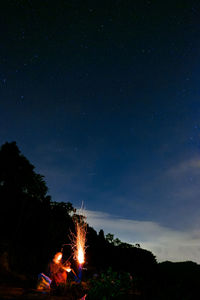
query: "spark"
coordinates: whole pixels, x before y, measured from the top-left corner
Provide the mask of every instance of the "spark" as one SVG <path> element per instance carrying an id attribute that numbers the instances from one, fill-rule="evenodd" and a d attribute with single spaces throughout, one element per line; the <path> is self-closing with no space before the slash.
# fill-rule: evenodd
<path id="1" fill-rule="evenodd" d="M 82 215 L 74 215 L 75 230 L 75 234 L 73 233 L 71 233 L 72 248 L 74 253 L 74 258 L 78 263 L 80 265 L 84 264 L 85 260 L 85 248 L 86 239 L 87 225 L 85 221 L 85 217 Z"/>

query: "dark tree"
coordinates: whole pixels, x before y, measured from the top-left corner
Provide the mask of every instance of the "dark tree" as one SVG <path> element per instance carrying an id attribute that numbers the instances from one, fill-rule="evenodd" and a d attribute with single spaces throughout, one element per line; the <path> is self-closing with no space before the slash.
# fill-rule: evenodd
<path id="1" fill-rule="evenodd" d="M 73 222 L 70 216 L 74 209 L 71 203 L 63 203 L 51 202 L 51 197 L 47 194 L 48 189 L 43 176 L 35 172 L 34 167 L 21 153 L 14 141 L 10 143 L 5 143 L 0 149 L 0 197 L 1 201 L 0 218 L 1 237 L 0 250 L 2 252 L 6 250 L 9 255 L 9 262 L 12 268 L 22 272 L 38 272 L 47 262 L 53 252 L 59 250 L 63 243 L 66 243 L 68 234 Z"/>
<path id="2" fill-rule="evenodd" d="M 85 221 L 85 217 L 77 214 L 71 203 L 59 202 L 52 202 L 48 194 L 48 189 L 43 176 L 35 172 L 34 166 L 22 155 L 15 142 L 10 143 L 5 143 L 0 149 L 0 198 L 1 202 L 0 213 L 0 226 L 1 230 L 0 251 L 0 255 L 3 253 L 8 256 L 10 269 L 21 273 L 30 274 L 37 274 L 45 271 L 47 265 L 52 256 L 63 248 L 64 255 L 67 257 L 71 256 L 71 251 L 69 233 L 74 231 L 74 220 Z M 112 234 L 107 234 L 105 238 L 103 230 L 98 233 L 88 225 L 87 230 L 87 242 L 86 259 L 88 271 L 93 272 L 105 270 L 111 267 L 117 271 L 128 271 L 135 275 L 145 278 L 146 274 L 150 278 L 156 264 L 155 256 L 150 252 L 135 246 L 122 242 Z"/>
<path id="3" fill-rule="evenodd" d="M 0 150 L 0 180 L 1 218 L 1 224 L 4 229 L 2 233 L 5 240 L 15 239 L 26 224 L 30 219 L 35 209 L 42 204 L 47 206 L 50 202 L 50 198 L 47 194 L 48 189 L 42 175 L 38 174 L 34 171 L 34 167 L 20 152 L 15 142 L 10 143 L 5 143 Z"/>
<path id="4" fill-rule="evenodd" d="M 34 167 L 20 152 L 15 142 L 5 143 L 0 149 L 0 197 L 1 201 L 0 218 L 0 224 L 2 232 L 1 237 L 1 248 L 5 247 L 9 254 L 10 262 L 12 266 L 24 269 L 24 265 L 30 267 L 28 260 L 29 254 L 33 253 L 42 238 L 40 234 L 42 220 L 45 216 L 44 211 L 48 214 L 48 209 L 50 206 L 50 198 L 47 194 L 48 189 L 42 175 L 38 174 L 34 171 Z M 36 263 L 34 254 L 32 261 L 33 264 Z"/>

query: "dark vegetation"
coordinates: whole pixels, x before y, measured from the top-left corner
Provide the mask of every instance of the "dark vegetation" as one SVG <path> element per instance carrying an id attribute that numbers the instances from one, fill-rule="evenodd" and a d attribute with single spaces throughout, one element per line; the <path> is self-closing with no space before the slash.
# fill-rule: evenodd
<path id="1" fill-rule="evenodd" d="M 35 287 L 38 273 L 45 272 L 47 265 L 57 251 L 65 244 L 70 244 L 69 233 L 74 231 L 73 215 L 77 213 L 71 203 L 59 202 L 54 202 L 48 194 L 48 189 L 42 175 L 36 173 L 33 166 L 20 152 L 15 142 L 3 144 L 0 150 L 0 199 L 1 203 L 0 218 L 1 237 L 0 242 L 0 284 L 22 287 Z M 192 262 L 178 263 L 167 262 L 158 264 L 154 255 L 149 251 L 143 249 L 137 244 L 133 246 L 122 242 L 111 234 L 104 236 L 103 229 L 98 233 L 92 228 L 88 226 L 87 233 L 86 269 L 83 273 L 83 278 L 89 285 L 88 299 L 104 300 L 111 299 L 193 299 L 200 285 L 200 266 Z M 71 247 L 66 245 L 62 248 L 67 259 L 71 254 Z"/>

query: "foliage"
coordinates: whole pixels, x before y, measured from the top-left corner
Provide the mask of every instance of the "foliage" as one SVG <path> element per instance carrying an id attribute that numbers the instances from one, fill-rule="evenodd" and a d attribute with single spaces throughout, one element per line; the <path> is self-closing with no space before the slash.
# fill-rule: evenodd
<path id="1" fill-rule="evenodd" d="M 74 232 L 74 224 L 73 219 L 78 218 L 80 222 L 83 217 L 77 214 L 71 203 L 51 201 L 46 183 L 43 176 L 35 172 L 34 166 L 22 155 L 15 142 L 10 143 L 5 143 L 0 149 L 0 197 L 1 201 L 0 218 L 0 226 L 4 229 L 1 236 L 0 249 L 0 257 L 5 251 L 8 255 L 10 269 L 27 274 L 37 274 L 40 272 L 45 272 L 48 263 L 55 253 L 59 251 L 63 248 L 64 256 L 67 258 L 71 256 L 70 238 L 69 238 L 70 232 Z M 87 226 L 87 245 L 86 258 L 88 271 L 93 270 L 100 272 L 107 270 L 110 265 L 115 271 L 124 272 L 130 272 L 144 277 L 146 273 L 151 277 L 151 272 L 154 268 L 156 261 L 154 255 L 150 252 L 132 245 L 122 242 L 109 233 L 105 238 L 103 230 L 98 233 L 92 227 Z"/>
<path id="2" fill-rule="evenodd" d="M 21 153 L 14 141 L 10 143 L 5 143 L 0 149 L 0 197 L 1 201 L 0 214 L 0 226 L 5 229 L 2 231 L 0 249 L 3 247 L 2 252 L 6 251 L 9 255 L 9 262 L 11 267 L 21 272 L 30 273 L 37 272 L 40 267 L 44 268 L 54 251 L 57 251 L 62 244 L 68 242 L 67 237 L 69 230 L 73 225 L 70 215 L 74 210 L 72 203 L 60 203 L 51 201 L 51 197 L 47 194 L 48 190 L 46 183 L 43 176 L 35 172 L 34 167 Z"/>
<path id="3" fill-rule="evenodd" d="M 5 143 L 0 150 L 0 189 L 1 207 L 0 214 L 1 226 L 4 226 L 3 236 L 5 240 L 10 237 L 14 239 L 20 236 L 28 224 L 33 221 L 32 217 L 36 210 L 40 210 L 50 203 L 50 198 L 47 194 L 48 189 L 42 175 L 35 173 L 34 167 L 20 152 L 15 142 L 10 143 Z"/>
<path id="4" fill-rule="evenodd" d="M 123 299 L 123 298 L 129 291 L 132 285 L 132 280 L 129 273 L 122 273 L 122 274 L 115 272 L 110 268 L 104 273 L 101 273 L 100 276 L 90 281 L 90 288 L 87 296 L 89 300 L 92 299 L 100 300 L 115 299 Z"/>
<path id="5" fill-rule="evenodd" d="M 54 254 L 63 247 L 63 253 L 66 258 L 70 257 L 71 251 L 69 233 L 74 231 L 74 218 L 80 220 L 84 217 L 77 214 L 71 203 L 51 201 L 46 183 L 43 176 L 35 172 L 34 166 L 22 155 L 15 142 L 3 144 L 0 150 L 0 224 L 1 230 L 0 253 L 0 280 L 7 282 L 24 282 L 25 278 L 18 273 L 37 275 L 40 272 L 45 272 L 47 264 Z M 158 265 L 155 257 L 151 252 L 141 248 L 139 244 L 132 245 L 123 242 L 110 233 L 105 236 L 102 229 L 98 234 L 92 227 L 88 226 L 87 231 L 87 247 L 86 256 L 88 277 L 97 272 L 100 276 L 90 281 L 90 289 L 87 299 L 105 300 L 112 299 L 128 299 L 128 294 L 132 284 L 129 273 L 134 277 L 134 290 L 136 286 L 145 299 L 181 299 L 185 300 L 194 299 L 200 284 L 200 266 L 192 262 L 178 263 L 166 262 Z M 75 296 L 83 295 L 87 287 L 70 283 L 67 287 L 60 287 L 56 292 L 61 294 L 65 293 L 70 300 Z"/>
<path id="6" fill-rule="evenodd" d="M 158 263 L 158 277 L 156 282 L 157 286 L 158 294 L 157 298 L 153 298 L 160 300 L 160 299 L 165 300 L 172 299 L 172 294 L 174 299 L 189 300 L 194 299 L 198 299 L 199 290 L 200 282 L 200 266 L 193 262 L 188 261 L 184 262 L 175 262 L 177 263 L 169 262 Z"/>
<path id="7" fill-rule="evenodd" d="M 134 246 L 134 245 L 133 245 L 123 242 L 118 238 L 114 238 L 114 234 L 108 233 L 105 238 L 107 242 L 108 241 L 111 245 L 122 247 L 120 248 L 133 248 Z M 140 245 L 139 244 L 135 244 L 135 246 L 136 247 L 138 247 L 139 249 Z"/>
<path id="8" fill-rule="evenodd" d="M 106 238 L 106 239 L 109 243 L 113 244 L 114 240 L 114 234 L 108 233 L 105 238 Z"/>

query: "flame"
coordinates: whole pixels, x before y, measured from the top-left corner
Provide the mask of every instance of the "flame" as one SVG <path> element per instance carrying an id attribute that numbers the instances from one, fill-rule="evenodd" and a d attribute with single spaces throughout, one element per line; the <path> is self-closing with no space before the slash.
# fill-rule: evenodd
<path id="1" fill-rule="evenodd" d="M 72 269 L 69 267 L 65 267 L 63 266 L 62 268 L 69 273 L 69 271 L 70 273 Z"/>
<path id="2" fill-rule="evenodd" d="M 71 272 L 71 268 L 66 268 L 67 273 L 68 272 Z"/>
<path id="3" fill-rule="evenodd" d="M 84 253 L 83 249 L 79 248 L 81 249 L 78 249 L 78 258 L 77 256 L 79 264 L 83 264 L 84 262 Z"/>
<path id="4" fill-rule="evenodd" d="M 84 220 L 84 218 L 83 216 L 79 216 L 79 218 L 76 218 L 75 221 L 75 226 L 76 234 L 72 234 L 72 247 L 74 251 L 74 257 L 79 264 L 80 265 L 82 265 L 85 261 L 85 252 L 86 234 L 86 229 L 87 225 Z"/>
<path id="5" fill-rule="evenodd" d="M 85 250 L 86 232 L 86 225 L 83 221 L 82 223 L 76 222 L 76 257 L 79 264 L 83 264 L 85 260 Z"/>

